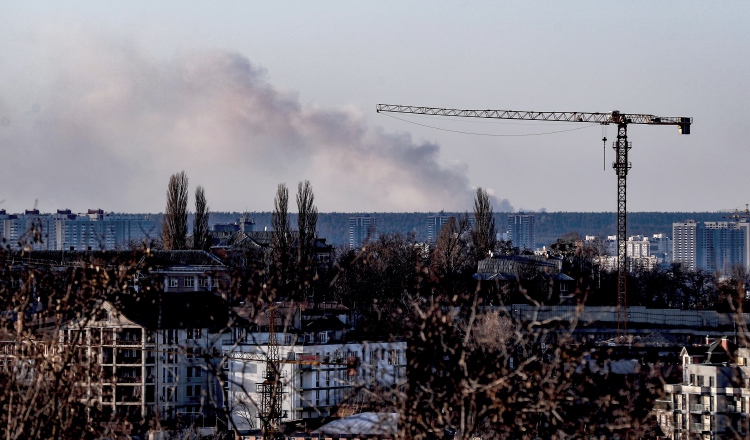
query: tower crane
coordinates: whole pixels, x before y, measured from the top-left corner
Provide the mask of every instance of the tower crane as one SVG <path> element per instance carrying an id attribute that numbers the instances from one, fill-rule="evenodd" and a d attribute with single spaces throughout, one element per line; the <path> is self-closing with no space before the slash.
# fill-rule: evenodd
<path id="1" fill-rule="evenodd" d="M 552 112 L 439 108 L 403 105 L 378 104 L 376 108 L 377 112 L 405 113 L 411 114 L 473 118 L 578 122 L 583 123 L 597 123 L 603 125 L 617 125 L 617 139 L 613 146 L 616 158 L 612 165 L 618 178 L 617 191 L 617 208 L 618 285 L 617 300 L 618 322 L 618 341 L 627 334 L 626 257 L 626 233 L 627 217 L 626 202 L 627 174 L 631 167 L 628 156 L 631 145 L 627 137 L 627 127 L 631 124 L 660 125 L 677 125 L 680 134 L 690 134 L 691 117 L 661 117 L 648 114 L 629 114 L 616 111 L 599 113 L 577 112 Z"/>
<path id="2" fill-rule="evenodd" d="M 223 355 L 228 359 L 243 361 L 253 361 L 266 363 L 262 382 L 257 384 L 256 390 L 260 395 L 259 416 L 261 420 L 263 440 L 283 438 L 283 433 L 281 429 L 281 421 L 285 416 L 282 408 L 283 396 L 285 392 L 281 372 L 281 364 L 289 364 L 323 366 L 329 365 L 336 366 L 347 365 L 347 370 L 350 376 L 353 370 L 356 375 L 356 368 L 360 361 L 357 357 L 342 359 L 322 360 L 316 356 L 309 356 L 303 359 L 284 359 L 280 358 L 278 339 L 276 329 L 277 312 L 275 306 L 271 305 L 268 310 L 269 324 L 269 333 L 266 353 L 227 353 Z"/>

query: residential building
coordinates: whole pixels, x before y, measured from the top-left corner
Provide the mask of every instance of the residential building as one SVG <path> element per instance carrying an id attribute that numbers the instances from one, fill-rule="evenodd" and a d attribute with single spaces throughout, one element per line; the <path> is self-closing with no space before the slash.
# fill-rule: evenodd
<path id="1" fill-rule="evenodd" d="M 673 250 L 672 254 L 674 263 L 679 263 L 686 269 L 692 271 L 698 269 L 698 230 L 699 224 L 694 220 L 688 220 L 684 222 L 677 222 L 673 223 Z"/>
<path id="2" fill-rule="evenodd" d="M 221 370 L 220 344 L 221 336 L 229 327 L 230 304 L 213 292 L 215 285 L 227 270 L 214 256 L 202 251 L 155 251 L 148 263 L 153 269 L 145 273 L 139 272 L 132 284 L 138 295 L 119 295 L 116 301 L 104 300 L 93 316 L 85 316 L 66 323 L 60 331 L 60 342 L 65 345 L 73 345 L 81 349 L 97 368 L 98 373 L 85 382 L 91 400 L 106 412 L 136 420 L 157 418 L 162 421 L 181 419 L 195 421 L 202 426 L 216 426 L 216 416 L 222 413 L 225 403 L 219 377 Z M 149 280 L 152 289 L 140 289 Z"/>
<path id="3" fill-rule="evenodd" d="M 514 246 L 519 248 L 521 250 L 528 250 L 533 251 L 535 248 L 535 230 L 534 215 L 521 213 L 516 214 L 512 214 L 508 216 L 508 237 Z"/>
<path id="4" fill-rule="evenodd" d="M 750 438 L 748 406 L 750 397 L 750 370 L 747 365 L 750 358 L 750 351 L 746 348 L 737 348 L 726 337 L 712 341 L 707 345 L 683 348 L 681 353 L 683 373 L 683 381 L 678 384 L 667 384 L 664 388 L 664 397 L 656 402 L 655 413 L 662 432 L 670 439 L 708 439 L 729 438 L 746 439 Z"/>
<path id="5" fill-rule="evenodd" d="M 457 216 L 450 216 L 441 214 L 440 215 L 428 216 L 428 220 L 427 224 L 428 230 L 428 234 L 427 245 L 434 246 L 442 229 L 450 220 L 452 218 L 458 221 Z M 469 215 L 468 218 L 469 225 L 472 229 L 475 224 L 475 219 L 473 215 Z"/>
<path id="6" fill-rule="evenodd" d="M 628 266 L 628 270 L 632 272 L 640 270 L 649 270 L 655 268 L 658 260 L 650 254 L 650 243 L 648 237 L 639 235 L 629 237 L 626 243 L 626 253 Z"/>
<path id="7" fill-rule="evenodd" d="M 0 238 L 3 244 L 3 247 L 8 246 L 12 249 L 47 250 L 57 249 L 55 231 L 55 226 L 54 219 L 48 214 L 42 214 L 36 209 L 31 210 L 27 210 L 22 214 L 9 214 L 4 210 L 0 210 Z"/>
<path id="8" fill-rule="evenodd" d="M 434 245 L 441 230 L 443 226 L 449 222 L 451 218 L 456 218 L 453 216 L 444 215 L 440 215 L 428 216 L 427 225 L 428 234 L 427 241 L 428 245 Z"/>
<path id="9" fill-rule="evenodd" d="M 668 264 L 672 262 L 672 239 L 665 234 L 660 233 L 658 234 L 653 234 L 650 240 L 650 255 L 656 257 L 658 263 L 664 263 Z"/>
<path id="10" fill-rule="evenodd" d="M 353 249 L 362 247 L 366 243 L 377 239 L 377 218 L 368 216 L 357 216 L 355 217 L 349 217 L 349 247 Z"/>
<path id="11" fill-rule="evenodd" d="M 282 422 L 332 416 L 337 407 L 356 398 L 363 388 L 371 392 L 393 389 L 406 381 L 406 342 L 354 341 L 347 336 L 348 324 L 348 310 L 334 305 L 325 309 L 305 309 L 284 304 L 276 310 L 274 328 L 276 336 L 279 362 L 278 367 L 282 383 L 281 402 Z M 270 331 L 270 315 L 266 312 L 257 317 L 249 330 L 234 328 L 231 337 L 223 341 L 222 352 L 228 360 L 225 371 L 227 402 L 232 421 L 239 434 L 262 427 L 259 415 L 262 411 L 262 384 L 266 377 L 266 364 Z"/>
<path id="12" fill-rule="evenodd" d="M 56 249 L 69 251 L 84 250 L 112 250 L 127 247 L 130 243 L 156 239 L 159 234 L 159 227 L 155 219 L 147 215 L 106 213 L 100 209 L 89 209 L 87 213 L 74 214 L 69 210 L 60 210 L 54 215 L 56 240 Z"/>
<path id="13" fill-rule="evenodd" d="M 88 250 L 112 250 L 127 246 L 130 242 L 139 242 L 145 239 L 155 239 L 159 233 L 158 223 L 149 216 L 139 215 L 105 213 L 99 209 L 93 209 L 83 214 L 74 214 L 69 209 L 59 210 L 54 214 L 42 213 L 36 210 L 27 210 L 22 214 L 7 214 L 4 210 L 0 210 L 0 237 L 5 240 L 5 244 L 14 250 L 24 248 L 35 250 L 63 250 L 67 251 Z"/>
<path id="14" fill-rule="evenodd" d="M 727 273 L 737 267 L 750 271 L 750 223 L 743 219 L 738 221 L 706 222 L 702 224 L 691 220 L 681 223 L 673 223 L 673 262 L 682 264 L 688 270 L 718 271 Z"/>

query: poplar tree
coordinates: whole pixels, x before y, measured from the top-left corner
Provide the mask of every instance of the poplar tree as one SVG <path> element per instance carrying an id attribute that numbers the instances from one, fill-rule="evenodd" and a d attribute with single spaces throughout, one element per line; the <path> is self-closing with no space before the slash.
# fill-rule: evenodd
<path id="1" fill-rule="evenodd" d="M 298 229 L 299 233 L 298 254 L 297 258 L 298 264 L 301 268 L 308 267 L 314 254 L 318 211 L 314 204 L 314 196 L 312 187 L 309 181 L 305 180 L 304 182 L 299 182 L 297 196 L 298 218 Z"/>
<path id="2" fill-rule="evenodd" d="M 210 239 L 208 227 L 209 213 L 203 186 L 197 186 L 195 194 L 195 216 L 193 232 L 193 248 L 197 250 L 208 250 L 212 244 Z"/>
<path id="3" fill-rule="evenodd" d="M 271 221 L 273 230 L 272 235 L 272 256 L 280 288 L 283 287 L 289 279 L 290 248 L 291 234 L 288 211 L 288 190 L 285 184 L 278 184 L 276 195 L 274 201 L 274 210 L 272 213 Z"/>
<path id="4" fill-rule="evenodd" d="M 472 238 L 475 256 L 478 261 L 490 257 L 497 244 L 496 231 L 492 208 L 487 191 L 479 187 L 477 191 L 474 203 L 474 210 L 475 224 L 472 233 Z"/>
<path id="5" fill-rule="evenodd" d="M 187 234 L 188 228 L 187 224 L 188 182 L 188 178 L 183 170 L 179 173 L 173 174 L 170 178 L 167 193 L 167 202 L 165 212 L 162 221 L 162 237 L 165 250 L 182 250 L 187 248 Z"/>

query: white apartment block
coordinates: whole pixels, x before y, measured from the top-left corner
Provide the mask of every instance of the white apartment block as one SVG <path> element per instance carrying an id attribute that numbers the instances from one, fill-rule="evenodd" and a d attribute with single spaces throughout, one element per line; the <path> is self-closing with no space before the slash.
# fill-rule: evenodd
<path id="1" fill-rule="evenodd" d="M 282 383 L 282 422 L 331 416 L 333 408 L 354 397 L 357 390 L 363 387 L 369 389 L 391 389 L 406 382 L 406 342 L 355 342 L 326 344 L 319 340 L 314 343 L 293 344 L 281 337 L 279 348 L 279 367 Z M 261 428 L 261 389 L 266 369 L 265 354 L 268 348 L 263 343 L 262 336 L 254 335 L 262 339 L 250 344 L 225 344 L 221 350 L 229 360 L 226 367 L 228 408 L 236 430 L 240 432 Z"/>
<path id="2" fill-rule="evenodd" d="M 218 357 L 219 337 L 207 327 L 190 327 L 156 328 L 146 325 L 139 319 L 130 319 L 111 303 L 104 302 L 95 317 L 71 322 L 61 331 L 60 342 L 66 345 L 74 344 L 83 348 L 99 373 L 92 376 L 86 385 L 91 403 L 102 407 L 105 412 L 126 417 L 168 420 L 180 417 L 194 420 L 215 416 L 215 409 L 223 407 L 223 393 L 216 375 L 220 361 Z"/>
<path id="3" fill-rule="evenodd" d="M 698 240 L 698 223 L 692 219 L 685 222 L 677 222 L 673 223 L 673 250 L 672 254 L 674 263 L 680 263 L 685 269 L 693 271 L 698 268 L 697 250 Z"/>
<path id="4" fill-rule="evenodd" d="M 80 250 L 111 250 L 126 246 L 131 242 L 158 238 L 159 228 L 157 222 L 149 216 L 125 214 L 108 214 L 100 210 L 89 210 L 84 214 L 73 214 L 68 210 L 59 210 L 54 216 L 55 220 L 56 249 L 73 251 Z"/>
<path id="5" fill-rule="evenodd" d="M 683 382 L 679 384 L 666 384 L 664 390 L 665 396 L 656 402 L 655 414 L 662 430 L 668 439 L 718 439 L 722 438 L 743 439 L 750 438 L 748 409 L 750 404 L 750 370 L 747 366 L 750 359 L 750 349 L 738 348 L 736 362 L 731 362 L 732 355 L 728 356 L 721 349 L 721 345 L 727 346 L 727 339 L 714 342 L 708 348 L 688 347 L 684 348 L 681 354 L 683 361 Z"/>
<path id="6" fill-rule="evenodd" d="M 82 250 L 112 250 L 126 246 L 129 242 L 156 238 L 159 233 L 159 225 L 152 217 L 140 215 L 106 213 L 97 209 L 76 215 L 69 210 L 58 210 L 55 214 L 41 213 L 37 210 L 28 210 L 21 214 L 7 214 L 4 210 L 0 210 L 0 240 L 4 240 L 3 247 L 8 246 L 14 250 L 18 249 L 75 251 Z"/>
<path id="7" fill-rule="evenodd" d="M 33 250 L 57 250 L 55 230 L 55 222 L 51 215 L 47 214 L 41 214 L 37 209 L 32 210 L 27 210 L 22 214 L 9 214 L 4 210 L 0 210 L 0 243 L 4 248 L 8 247 L 14 250 L 18 249 Z"/>

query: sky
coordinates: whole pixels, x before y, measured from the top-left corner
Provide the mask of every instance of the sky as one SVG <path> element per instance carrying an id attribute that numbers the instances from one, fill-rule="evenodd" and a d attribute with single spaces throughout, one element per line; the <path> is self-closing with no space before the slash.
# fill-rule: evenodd
<path id="1" fill-rule="evenodd" d="M 118 212 L 163 212 L 169 175 L 185 170 L 193 195 L 196 185 L 203 185 L 211 211 L 270 211 L 278 183 L 285 183 L 293 196 L 299 181 L 310 180 L 320 212 L 470 211 L 477 186 L 489 191 L 496 211 L 616 211 L 616 176 L 611 167 L 616 127 L 568 123 L 486 120 L 376 114 L 377 103 L 472 109 L 641 113 L 695 118 L 690 135 L 679 135 L 676 126 L 629 125 L 632 168 L 628 176 L 628 211 L 710 211 L 744 207 L 749 201 L 750 78 L 750 2 L 639 1 L 618 3 L 597 1 L 471 2 L 416 1 L 158 2 L 22 2 L 0 1 L 0 208 L 14 213 L 35 207 L 44 212 L 96 208 Z"/>

